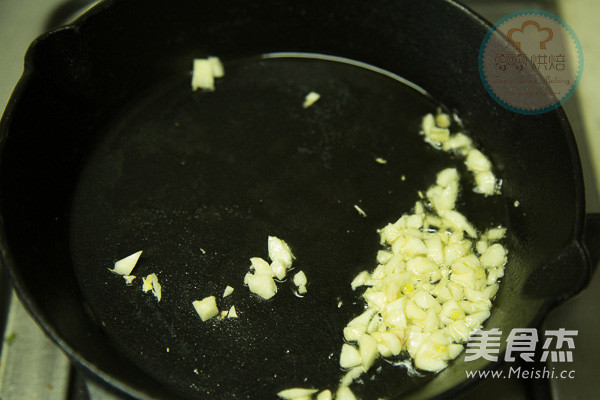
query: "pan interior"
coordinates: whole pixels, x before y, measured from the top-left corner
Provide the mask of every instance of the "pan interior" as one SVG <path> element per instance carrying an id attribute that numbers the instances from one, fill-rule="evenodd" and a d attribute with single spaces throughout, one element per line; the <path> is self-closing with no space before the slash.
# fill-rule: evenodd
<path id="1" fill-rule="evenodd" d="M 87 160 L 79 180 L 71 209 L 70 240 L 74 269 L 88 308 L 118 349 L 150 375 L 179 393 L 192 398 L 272 398 L 277 391 L 296 386 L 334 389 L 343 372 L 338 368 L 343 326 L 364 307 L 360 295 L 349 288 L 352 278 L 361 270 L 375 268 L 379 238 L 376 230 L 410 210 L 419 198 L 417 192 L 434 183 L 437 171 L 452 165 L 460 169 L 464 188 L 459 207 L 479 228 L 508 223 L 502 197 L 484 199 L 469 192 L 472 184 L 460 161 L 427 145 L 418 134 L 422 114 L 435 111 L 439 104 L 413 87 L 382 73 L 345 62 L 311 57 L 248 58 L 226 62 L 226 77 L 217 80 L 215 92 L 191 91 L 189 74 L 175 75 L 149 88 L 111 119 Z M 252 257 L 267 257 L 267 236 L 278 236 L 290 244 L 296 257 L 294 273 L 302 269 L 308 277 L 308 293 L 302 298 L 296 297 L 291 279 L 278 284 L 278 294 L 268 302 L 250 294 L 242 282 Z M 355 389 L 366 398 L 387 397 L 408 391 L 427 382 L 428 378 L 415 378 L 381 361 L 381 374 L 376 366 Z M 191 302 L 214 294 L 221 311 L 234 305 L 240 318 L 201 322 Z M 144 252 L 133 274 L 138 277 L 131 286 L 109 270 L 115 261 L 139 250 Z M 162 301 L 141 290 L 141 277 L 155 272 L 162 286 Z M 304 96 L 313 90 L 322 96 L 313 106 L 303 109 Z M 226 285 L 236 288 L 232 295 L 221 298 Z M 355 204 L 367 213 L 365 218 L 356 211 Z M 377 157 L 387 160 L 386 165 L 376 162 Z"/>

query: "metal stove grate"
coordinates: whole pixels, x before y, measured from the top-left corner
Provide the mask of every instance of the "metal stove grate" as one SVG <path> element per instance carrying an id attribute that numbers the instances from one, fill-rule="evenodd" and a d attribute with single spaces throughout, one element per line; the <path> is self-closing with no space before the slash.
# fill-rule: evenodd
<path id="1" fill-rule="evenodd" d="M 113 395 L 97 385 L 88 382 L 72 368 L 66 356 L 47 338 L 27 313 L 9 288 L 4 275 L 0 275 L 0 332 L 4 332 L 0 364 L 0 400 L 42 399 L 47 400 L 76 400 L 93 399 L 117 400 L 125 397 Z M 487 380 L 459 398 L 465 400 L 485 398 L 490 400 L 499 399 L 570 399 L 572 393 L 577 393 L 578 398 L 593 398 L 600 390 L 600 383 L 594 378 L 596 361 L 600 355 L 600 348 L 594 344 L 592 336 L 600 327 L 590 316 L 600 311 L 600 279 L 597 275 L 589 288 L 578 298 L 557 309 L 546 321 L 546 326 L 552 328 L 565 327 L 571 329 L 580 329 L 580 346 L 590 350 L 589 354 L 577 353 L 575 367 L 585 378 L 577 381 L 513 380 Z M 94 0 L 46 0 L 42 2 L 34 0 L 6 0 L 0 3 L 0 36 L 3 52 L 0 56 L 0 105 L 4 106 L 22 68 L 22 58 L 28 44 L 47 27 L 70 18 Z M 586 152 L 589 132 L 585 132 L 578 96 L 573 96 L 566 104 L 565 108 L 575 132 L 580 147 L 588 191 L 588 210 L 600 211 L 600 204 L 597 194 L 597 179 L 594 173 L 592 155 Z M 495 21 L 506 14 L 520 9 L 533 8 L 545 10 L 560 15 L 559 4 L 553 0 L 526 1 L 518 0 L 464 0 L 466 4 L 491 21 Z"/>

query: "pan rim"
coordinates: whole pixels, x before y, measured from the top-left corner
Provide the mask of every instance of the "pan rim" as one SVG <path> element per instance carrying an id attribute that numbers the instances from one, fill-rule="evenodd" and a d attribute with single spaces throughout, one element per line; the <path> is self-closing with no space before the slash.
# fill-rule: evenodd
<path id="1" fill-rule="evenodd" d="M 125 393 L 130 393 L 144 399 L 155 399 L 153 397 L 122 380 L 117 376 L 105 373 L 87 360 L 62 338 L 49 322 L 35 303 L 19 274 L 6 240 L 6 233 L 3 219 L 0 215 L 0 247 L 2 251 L 0 262 L 7 270 L 16 292 L 28 311 L 52 340 L 67 354 L 72 361 L 90 372 L 92 376 L 97 377 L 104 383 Z M 583 177 L 580 158 L 572 129 L 561 105 L 550 112 L 556 114 L 561 124 L 573 167 L 573 174 L 575 205 L 574 225 L 571 234 L 572 239 L 577 243 L 581 243 L 585 218 L 585 207 Z M 30 61 L 26 59 L 24 72 L 11 96 L 0 122 L 0 157 L 2 156 L 8 136 L 8 122 L 25 90 L 31 79 L 33 72 L 33 67 Z M 98 16 L 115 4 L 116 0 L 107 0 L 98 4 L 71 24 L 45 33 L 32 43 L 32 47 L 47 36 L 62 30 L 77 29 L 93 17 Z M 473 20 L 486 28 L 490 28 L 491 24 L 474 12 L 456 0 L 441 0 L 460 9 L 465 13 L 469 14 Z M 463 386 L 456 386 L 439 396 L 447 397 L 475 384 L 474 380 L 464 382 Z"/>

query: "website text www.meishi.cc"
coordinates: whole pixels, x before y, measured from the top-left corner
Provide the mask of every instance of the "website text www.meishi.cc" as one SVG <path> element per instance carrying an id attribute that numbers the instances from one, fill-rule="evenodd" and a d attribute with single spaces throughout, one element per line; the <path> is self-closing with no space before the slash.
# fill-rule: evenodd
<path id="1" fill-rule="evenodd" d="M 494 379 L 570 379 L 575 379 L 575 370 L 550 368 L 544 367 L 540 369 L 532 368 L 528 369 L 521 366 L 510 367 L 506 370 L 465 370 L 467 378 L 472 379 L 485 379 L 489 378 Z"/>

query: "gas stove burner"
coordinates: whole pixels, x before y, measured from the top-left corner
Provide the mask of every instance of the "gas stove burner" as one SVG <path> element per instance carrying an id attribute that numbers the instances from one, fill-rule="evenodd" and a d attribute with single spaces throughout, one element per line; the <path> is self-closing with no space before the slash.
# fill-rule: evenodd
<path id="1" fill-rule="evenodd" d="M 4 274 L 0 274 L 0 328 L 5 336 L 1 343 L 0 378 L 0 400 L 38 399 L 59 400 L 116 400 L 131 399 L 129 395 L 117 394 L 93 382 L 73 367 L 59 348 L 47 338 L 25 310 L 10 288 Z M 596 344 L 595 332 L 600 331 L 600 321 L 590 316 L 600 314 L 600 276 L 596 273 L 589 285 L 579 296 L 560 306 L 549 315 L 539 330 L 577 329 L 579 333 L 575 340 L 576 348 L 571 368 L 576 371 L 576 379 L 485 379 L 470 391 L 457 397 L 462 400 L 489 399 L 549 399 L 562 400 L 575 398 L 595 398 L 600 392 L 600 382 L 596 377 L 599 371 L 595 361 L 600 358 L 600 349 Z M 45 31 L 68 23 L 96 4 L 99 0 L 45 0 L 41 2 L 19 1 L 5 2 L 0 6 L 0 37 L 4 38 L 3 51 L 0 57 L 0 104 L 4 106 L 21 72 L 26 46 L 37 36 Z M 595 174 L 593 161 L 586 143 L 593 143 L 591 136 L 597 133 L 585 131 L 583 100 L 576 94 L 564 106 L 578 141 L 586 181 L 588 211 L 600 211 L 600 202 L 597 195 L 600 178 Z M 582 7 L 583 1 L 557 0 L 540 0 L 531 2 L 523 0 L 463 0 L 461 1 L 493 23 L 512 12 L 523 9 L 538 9 L 562 16 L 565 7 Z M 595 26 L 585 27 L 578 21 L 568 21 L 582 40 L 586 29 L 593 33 Z M 510 368 L 532 369 L 531 365 L 506 363 L 498 369 L 507 374 Z M 595 60 L 600 60 L 600 49 L 584 46 L 585 57 L 596 51 Z M 600 245 L 590 247 L 593 258 L 598 259 Z M 587 11 L 591 16 L 600 13 L 600 4 L 593 3 L 596 9 Z M 584 76 L 597 78 L 598 71 L 586 70 Z M 551 363 L 547 365 L 535 365 L 536 368 L 554 368 Z M 586 7 L 592 7 L 592 2 L 585 2 Z"/>

